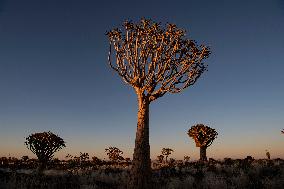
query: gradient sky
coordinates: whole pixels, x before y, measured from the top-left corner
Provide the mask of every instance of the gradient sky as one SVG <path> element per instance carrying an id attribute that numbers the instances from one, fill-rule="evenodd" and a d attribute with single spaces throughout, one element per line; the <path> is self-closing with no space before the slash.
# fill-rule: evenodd
<path id="1" fill-rule="evenodd" d="M 198 158 L 199 152 L 194 143 L 186 134 L 188 129 L 196 123 L 204 123 L 217 130 L 219 135 L 207 152 L 209 157 L 218 158 L 230 157 L 241 158 L 251 155 L 257 158 L 265 158 L 265 149 L 269 150 L 273 158 L 284 158 L 284 137 L 279 131 L 284 128 L 284 57 L 284 0 L 213 0 L 129 1 L 112 0 L 108 1 L 78 0 L 0 0 L 0 156 L 13 156 L 20 157 L 24 155 L 34 156 L 24 145 L 25 137 L 34 132 L 51 131 L 65 139 L 67 147 L 55 155 L 61 159 L 68 153 L 77 155 L 81 152 L 87 152 L 92 156 L 105 157 L 104 149 L 109 146 L 115 146 L 124 151 L 124 157 L 132 157 L 136 125 L 137 102 L 134 90 L 123 82 L 117 74 L 107 66 L 108 41 L 104 32 L 119 26 L 127 19 L 138 21 L 142 16 L 163 23 L 174 23 L 187 30 L 187 36 L 195 40 L 199 43 L 211 46 L 212 54 L 206 61 L 209 65 L 208 70 L 195 84 L 178 94 L 167 94 L 150 105 L 150 131 L 151 157 L 155 158 L 164 146 L 174 149 L 172 157 L 180 159 L 186 154 L 194 159 Z"/>

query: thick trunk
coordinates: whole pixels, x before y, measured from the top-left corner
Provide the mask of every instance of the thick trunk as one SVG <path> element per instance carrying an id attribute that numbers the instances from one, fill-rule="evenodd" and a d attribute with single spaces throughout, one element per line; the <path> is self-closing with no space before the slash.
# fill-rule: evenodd
<path id="1" fill-rule="evenodd" d="M 201 146 L 200 149 L 200 160 L 203 161 L 207 161 L 206 151 L 207 147 L 205 146 Z"/>
<path id="2" fill-rule="evenodd" d="M 152 178 L 151 165 L 150 155 L 149 134 L 149 101 L 141 96 L 143 95 L 138 95 L 138 118 L 136 136 L 135 143 L 135 147 L 133 157 L 132 168 L 131 173 L 131 177 L 128 188 L 135 189 L 151 189 L 152 187 L 152 181 L 151 176 Z"/>

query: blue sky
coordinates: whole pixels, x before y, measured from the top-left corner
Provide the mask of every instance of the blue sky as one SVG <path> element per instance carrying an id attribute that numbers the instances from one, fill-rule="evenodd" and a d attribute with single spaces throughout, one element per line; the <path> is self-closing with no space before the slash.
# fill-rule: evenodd
<path id="1" fill-rule="evenodd" d="M 24 145 L 24 138 L 33 132 L 52 131 L 66 140 L 67 148 L 57 153 L 57 157 L 63 157 L 68 153 L 75 155 L 84 152 L 104 158 L 104 147 L 115 146 L 121 149 L 127 157 L 132 157 L 136 125 L 137 102 L 134 90 L 125 84 L 107 65 L 108 42 L 105 32 L 119 26 L 127 19 L 138 21 L 142 17 L 150 18 L 157 22 L 165 23 L 170 22 L 186 30 L 188 37 L 211 47 L 212 54 L 206 61 L 209 65 L 208 70 L 196 83 L 179 94 L 167 94 L 150 105 L 150 138 L 152 158 L 155 158 L 163 147 L 169 147 L 175 150 L 172 156 L 181 159 L 185 154 L 197 159 L 199 151 L 186 133 L 191 126 L 197 123 L 204 123 L 217 130 L 220 135 L 208 150 L 208 156 L 216 158 L 231 157 L 243 157 L 250 155 L 261 158 L 265 157 L 265 149 L 269 150 L 272 156 L 284 158 L 284 136 L 279 133 L 284 126 L 284 89 L 283 85 L 284 53 L 284 0 L 227 1 L 223 0 L 175 1 L 108 1 L 102 2 L 83 0 L 79 1 L 31 0 L 0 0 L 0 156 L 13 156 L 32 155 Z"/>

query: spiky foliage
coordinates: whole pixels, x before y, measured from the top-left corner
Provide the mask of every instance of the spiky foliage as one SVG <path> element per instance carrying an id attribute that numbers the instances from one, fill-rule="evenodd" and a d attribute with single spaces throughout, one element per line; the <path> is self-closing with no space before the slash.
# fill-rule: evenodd
<path id="1" fill-rule="evenodd" d="M 110 67 L 116 71 L 122 78 L 125 82 L 140 90 L 152 101 L 162 96 L 167 92 L 176 93 L 189 86 L 194 84 L 196 81 L 206 69 L 206 65 L 201 61 L 209 56 L 210 52 L 208 47 L 201 45 L 199 48 L 194 41 L 190 39 L 185 39 L 185 30 L 177 28 L 175 24 L 169 24 L 164 28 L 159 24 L 147 19 L 141 19 L 141 22 L 137 24 L 127 21 L 124 24 L 122 30 L 118 29 L 114 29 L 107 33 L 110 42 L 109 63 Z M 111 59 L 111 49 L 112 45 L 114 46 L 116 63 L 115 65 L 112 64 Z"/>
<path id="2" fill-rule="evenodd" d="M 65 147 L 65 143 L 63 139 L 49 131 L 48 132 L 36 133 L 29 135 L 26 139 L 25 144 L 27 147 L 29 149 L 36 155 L 38 159 L 41 164 L 40 169 L 43 169 L 50 161 L 53 157 L 55 152 L 56 152 Z"/>
<path id="3" fill-rule="evenodd" d="M 161 152 L 164 157 L 165 155 L 166 163 L 167 161 L 168 156 L 175 150 L 173 150 L 169 148 L 162 148 L 162 151 Z"/>
<path id="4" fill-rule="evenodd" d="M 218 134 L 216 130 L 205 125 L 201 124 L 196 124 L 198 125 L 193 126 L 189 129 L 187 134 L 194 139 L 197 148 L 198 147 L 209 147 L 212 143 L 217 137 Z"/>
<path id="5" fill-rule="evenodd" d="M 116 162 L 123 160 L 124 158 L 121 156 L 123 153 L 121 150 L 116 147 L 108 147 L 110 148 L 106 148 L 105 151 L 106 152 L 108 156 L 111 161 Z"/>

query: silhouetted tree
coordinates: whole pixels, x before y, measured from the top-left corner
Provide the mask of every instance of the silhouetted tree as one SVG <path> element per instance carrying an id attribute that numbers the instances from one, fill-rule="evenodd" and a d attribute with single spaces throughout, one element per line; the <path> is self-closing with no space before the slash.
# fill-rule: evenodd
<path id="1" fill-rule="evenodd" d="M 73 158 L 73 156 L 72 155 L 68 153 L 65 157 L 65 158 L 69 160 Z"/>
<path id="2" fill-rule="evenodd" d="M 157 158 L 158 162 L 161 163 L 163 162 L 164 156 L 162 155 L 158 155 Z"/>
<path id="3" fill-rule="evenodd" d="M 165 159 L 167 163 L 167 160 L 168 156 L 175 150 L 173 150 L 169 148 L 162 148 L 162 151 L 161 152 L 164 157 L 165 155 Z"/>
<path id="4" fill-rule="evenodd" d="M 92 157 L 92 162 L 96 165 L 101 165 L 102 164 L 102 160 L 99 158 L 95 156 Z"/>
<path id="5" fill-rule="evenodd" d="M 190 160 L 190 156 L 184 156 L 184 162 L 189 162 Z"/>
<path id="6" fill-rule="evenodd" d="M 131 159 L 129 158 L 124 158 L 125 162 L 130 163 L 131 161 Z"/>
<path id="7" fill-rule="evenodd" d="M 83 162 L 87 161 L 88 159 L 89 161 L 89 154 L 88 153 L 84 153 L 80 152 L 80 156 L 78 157 L 80 157 L 80 161 Z"/>
<path id="8" fill-rule="evenodd" d="M 27 162 L 29 159 L 29 157 L 27 156 L 22 156 L 21 160 L 24 162 Z"/>
<path id="9" fill-rule="evenodd" d="M 110 160 L 114 162 L 116 162 L 120 161 L 124 159 L 124 158 L 120 155 L 124 153 L 119 149 L 116 147 L 108 147 L 110 148 L 106 148 L 105 151 L 109 157 Z"/>
<path id="10" fill-rule="evenodd" d="M 196 143 L 196 147 L 200 147 L 200 159 L 201 161 L 205 161 L 207 160 L 206 153 L 206 149 L 211 145 L 215 138 L 217 138 L 218 133 L 214 129 L 202 124 L 198 124 L 194 126 L 193 126 L 189 129 L 187 134 L 194 139 L 195 143 Z"/>
<path id="11" fill-rule="evenodd" d="M 271 158 L 269 151 L 268 150 L 264 150 L 266 151 L 267 160 L 268 158 L 270 161 L 270 156 Z"/>
<path id="12" fill-rule="evenodd" d="M 84 153 L 80 152 L 79 160 L 80 164 L 80 166 L 86 166 L 88 162 L 89 158 L 89 154 L 88 153 Z"/>
<path id="13" fill-rule="evenodd" d="M 8 165 L 9 162 L 7 157 L 0 157 L 0 165 Z"/>
<path id="14" fill-rule="evenodd" d="M 47 165 L 50 162 L 54 155 L 54 153 L 58 151 L 64 147 L 66 147 L 63 139 L 49 131 L 48 132 L 36 133 L 32 134 L 26 138 L 25 145 L 26 143 L 27 148 L 31 150 L 37 157 L 39 161 L 40 165 L 39 166 L 39 172 L 41 172 Z"/>
<path id="15" fill-rule="evenodd" d="M 138 189 L 147 189 L 151 188 L 151 167 L 149 137 L 149 104 L 158 98 L 168 93 L 178 93 L 191 85 L 193 85 L 205 70 L 207 66 L 201 61 L 208 57 L 210 53 L 209 48 L 204 46 L 197 46 L 193 40 L 185 38 L 185 31 L 176 27 L 174 24 L 168 24 L 164 27 L 159 24 L 147 19 L 141 19 L 140 23 L 135 23 L 128 21 L 124 23 L 122 29 L 113 29 L 107 33 L 110 44 L 109 56 L 108 57 L 110 67 L 118 73 L 118 74 L 125 82 L 133 87 L 137 95 L 138 105 L 138 118 L 134 152 L 133 157 L 133 165 L 131 171 L 131 179 L 128 187 Z M 111 63 L 113 58 L 115 59 L 115 64 Z M 111 54 L 114 47 L 115 53 Z"/>

